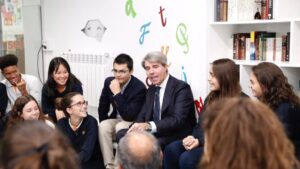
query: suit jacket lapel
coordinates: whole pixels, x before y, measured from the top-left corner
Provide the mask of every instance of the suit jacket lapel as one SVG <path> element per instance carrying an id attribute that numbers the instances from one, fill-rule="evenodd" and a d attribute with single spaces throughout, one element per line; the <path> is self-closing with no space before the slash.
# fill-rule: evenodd
<path id="1" fill-rule="evenodd" d="M 170 102 L 170 98 L 172 94 L 174 89 L 173 84 L 173 77 L 170 75 L 169 79 L 167 83 L 164 95 L 162 106 L 161 111 L 161 115 L 162 115 L 164 111 L 165 111 L 168 106 Z"/>
<path id="2" fill-rule="evenodd" d="M 155 88 L 154 86 L 150 86 L 152 87 L 148 89 L 149 91 L 149 102 L 146 103 L 150 106 L 146 106 L 148 107 L 148 110 L 145 111 L 147 111 L 146 118 L 147 120 L 152 119 L 153 113 L 154 100 L 155 94 Z"/>

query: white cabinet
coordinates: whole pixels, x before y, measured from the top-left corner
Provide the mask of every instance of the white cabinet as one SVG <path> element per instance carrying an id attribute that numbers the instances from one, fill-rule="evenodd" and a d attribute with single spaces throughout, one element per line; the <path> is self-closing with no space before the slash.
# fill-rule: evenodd
<path id="1" fill-rule="evenodd" d="M 288 78 L 289 83 L 293 85 L 295 90 L 299 95 L 300 81 L 300 0 L 274 0 L 274 19 L 270 20 L 254 20 L 244 21 L 222 22 L 215 21 L 216 10 L 216 0 L 208 0 L 208 10 L 209 14 L 207 34 L 207 54 L 210 62 L 220 58 L 233 58 L 233 44 L 232 35 L 235 33 L 239 33 L 255 31 L 262 31 L 275 32 L 280 35 L 290 32 L 290 62 L 285 62 L 277 61 L 273 63 L 277 64 L 283 71 Z M 249 88 L 249 74 L 253 65 L 260 63 L 260 61 L 254 61 L 247 59 L 249 60 L 234 60 L 240 67 L 240 80 L 244 92 L 251 96 L 251 91 Z"/>

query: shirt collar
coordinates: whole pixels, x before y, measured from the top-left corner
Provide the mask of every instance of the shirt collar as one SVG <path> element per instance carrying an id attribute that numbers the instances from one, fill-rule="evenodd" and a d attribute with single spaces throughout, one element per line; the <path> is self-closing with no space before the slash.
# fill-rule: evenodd
<path id="1" fill-rule="evenodd" d="M 163 82 L 159 85 L 157 85 L 157 87 L 164 88 L 165 89 L 168 81 L 169 79 L 169 75 L 170 77 L 169 72 Z"/>

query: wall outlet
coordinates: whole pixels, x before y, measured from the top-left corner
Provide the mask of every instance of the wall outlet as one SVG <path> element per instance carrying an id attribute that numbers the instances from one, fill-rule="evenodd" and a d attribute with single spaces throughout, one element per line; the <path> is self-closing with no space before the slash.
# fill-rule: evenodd
<path id="1" fill-rule="evenodd" d="M 42 41 L 43 50 L 46 51 L 53 51 L 54 49 L 54 41 L 51 39 L 47 39 Z"/>

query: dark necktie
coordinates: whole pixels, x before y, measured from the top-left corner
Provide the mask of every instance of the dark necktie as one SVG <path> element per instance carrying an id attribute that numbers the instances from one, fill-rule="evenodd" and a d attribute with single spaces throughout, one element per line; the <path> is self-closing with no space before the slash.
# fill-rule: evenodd
<path id="1" fill-rule="evenodd" d="M 160 92 L 160 87 L 156 87 L 155 93 L 154 104 L 154 112 L 153 117 L 154 121 L 156 121 L 160 120 L 160 99 L 159 92 L 160 94 L 159 90 Z"/>

